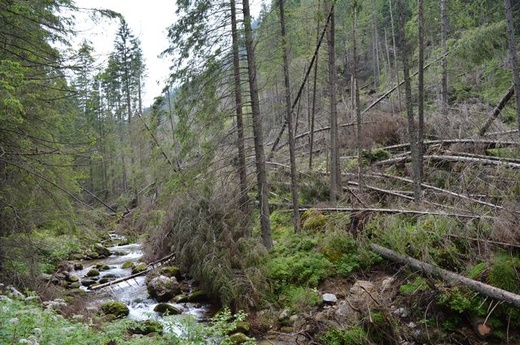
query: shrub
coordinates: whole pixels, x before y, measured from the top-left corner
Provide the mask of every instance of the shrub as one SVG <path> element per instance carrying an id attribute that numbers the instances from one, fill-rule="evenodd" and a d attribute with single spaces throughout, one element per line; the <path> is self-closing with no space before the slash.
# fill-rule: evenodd
<path id="1" fill-rule="evenodd" d="M 356 326 L 350 329 L 346 330 L 335 328 L 330 329 L 325 333 L 319 336 L 319 340 L 325 345 L 366 345 L 371 344 L 366 333 L 362 328 Z"/>

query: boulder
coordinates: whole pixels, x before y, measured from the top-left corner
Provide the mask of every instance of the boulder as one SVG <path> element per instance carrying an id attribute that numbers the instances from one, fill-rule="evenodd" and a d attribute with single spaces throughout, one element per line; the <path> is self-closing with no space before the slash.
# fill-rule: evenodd
<path id="1" fill-rule="evenodd" d="M 324 304 L 334 304 L 337 302 L 337 298 L 335 294 L 329 293 L 324 293 L 322 296 L 322 300 Z"/>
<path id="2" fill-rule="evenodd" d="M 116 318 L 122 318 L 128 316 L 129 312 L 128 308 L 124 303 L 115 301 L 109 301 L 111 302 L 106 302 L 101 305 L 100 310 L 102 314 L 107 315 L 111 315 L 115 317 Z"/>
<path id="3" fill-rule="evenodd" d="M 93 250 L 93 251 L 99 255 L 97 256 L 103 258 L 105 257 L 109 257 L 111 254 L 110 250 L 98 243 L 99 244 L 94 245 Z"/>
<path id="4" fill-rule="evenodd" d="M 229 336 L 229 339 L 232 344 L 241 344 L 250 340 L 252 340 L 245 335 L 245 334 L 238 332 L 239 333 L 235 333 Z"/>
<path id="5" fill-rule="evenodd" d="M 96 277 L 100 275 L 100 274 L 99 270 L 95 269 L 90 269 L 86 274 L 87 277 Z"/>
<path id="6" fill-rule="evenodd" d="M 134 274 L 142 272 L 146 270 L 148 266 L 146 263 L 142 262 L 137 262 L 132 264 L 132 274 Z"/>
<path id="7" fill-rule="evenodd" d="M 126 261 L 122 264 L 121 268 L 126 269 L 132 268 L 132 267 L 134 263 L 135 262 L 130 261 Z"/>
<path id="8" fill-rule="evenodd" d="M 150 296 L 159 302 L 166 302 L 181 292 L 179 285 L 175 277 L 167 277 L 162 275 L 153 279 L 149 282 L 147 286 L 147 290 Z"/>
<path id="9" fill-rule="evenodd" d="M 203 291 L 199 289 L 195 290 L 189 294 L 188 293 L 187 301 L 190 302 L 204 302 L 208 300 L 208 298 L 207 294 Z"/>
<path id="10" fill-rule="evenodd" d="M 178 267 L 172 266 L 161 266 L 159 270 L 159 274 L 162 275 L 169 277 L 174 277 L 178 279 L 181 279 L 181 275 L 180 270 Z"/>
<path id="11" fill-rule="evenodd" d="M 157 312 L 161 314 L 172 315 L 177 315 L 182 313 L 182 311 L 176 307 L 170 304 L 166 303 L 159 303 L 154 307 L 153 311 Z"/>

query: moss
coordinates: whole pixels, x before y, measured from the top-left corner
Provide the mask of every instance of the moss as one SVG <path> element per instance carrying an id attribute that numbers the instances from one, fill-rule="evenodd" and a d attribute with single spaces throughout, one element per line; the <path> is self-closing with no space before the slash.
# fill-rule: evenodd
<path id="1" fill-rule="evenodd" d="M 314 209 L 309 209 L 302 214 L 302 221 L 304 230 L 316 231 L 320 231 L 324 229 L 328 221 L 328 217 L 320 212 Z"/>
<path id="2" fill-rule="evenodd" d="M 134 263 L 135 262 L 130 261 L 126 261 L 122 264 L 121 268 L 126 269 L 132 268 L 132 267 Z"/>
<path id="3" fill-rule="evenodd" d="M 95 269 L 92 269 L 90 270 L 86 273 L 87 278 L 88 277 L 96 277 L 100 275 L 100 274 L 99 270 Z"/>
<path id="4" fill-rule="evenodd" d="M 101 312 L 105 315 L 112 315 L 116 318 L 122 318 L 128 316 L 129 312 L 128 308 L 124 303 L 115 301 L 110 301 L 102 304 L 100 308 Z"/>
<path id="5" fill-rule="evenodd" d="M 164 266 L 166 267 L 161 267 L 159 270 L 160 275 L 163 275 L 169 277 L 173 277 L 180 278 L 180 268 L 173 266 Z"/>
<path id="6" fill-rule="evenodd" d="M 168 303 L 159 303 L 154 307 L 153 311 L 161 314 L 172 315 L 177 315 L 182 313 L 182 311 L 174 306 Z"/>

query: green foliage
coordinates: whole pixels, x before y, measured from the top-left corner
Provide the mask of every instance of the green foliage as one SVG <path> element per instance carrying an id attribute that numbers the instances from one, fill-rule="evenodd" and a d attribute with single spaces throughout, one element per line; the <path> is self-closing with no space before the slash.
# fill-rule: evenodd
<path id="1" fill-rule="evenodd" d="M 371 344 L 366 333 L 361 327 L 353 327 L 346 330 L 336 328 L 332 328 L 323 334 L 319 336 L 321 343 L 325 345 L 366 345 Z"/>
<path id="2" fill-rule="evenodd" d="M 269 275 L 278 284 L 282 286 L 289 284 L 296 284 L 311 287 L 316 287 L 324 278 L 331 276 L 333 266 L 322 254 L 315 251 L 299 252 L 289 256 L 275 257 L 268 261 L 267 264 Z"/>
<path id="3" fill-rule="evenodd" d="M 438 216 L 413 217 L 398 215 L 381 217 L 375 217 L 367 224 L 366 231 L 373 234 L 382 244 L 400 253 L 409 255 L 417 259 L 435 264 L 444 268 L 457 271 L 463 269 L 468 251 L 467 242 L 453 241 L 449 235 L 452 232 L 456 232 L 462 228 L 463 224 L 452 217 Z"/>
<path id="4" fill-rule="evenodd" d="M 362 153 L 362 158 L 370 163 L 372 163 L 378 161 L 387 159 L 390 157 L 390 153 L 388 151 L 378 148 L 373 148 L 375 149 L 367 150 L 363 150 Z"/>
<path id="5" fill-rule="evenodd" d="M 452 311 L 456 312 L 460 314 L 465 313 L 471 313 L 475 315 L 485 315 L 486 311 L 482 302 L 482 299 L 472 292 L 461 288 L 456 287 L 445 290 L 438 296 L 437 300 L 440 305 L 445 307 Z"/>
<path id="6" fill-rule="evenodd" d="M 191 316 L 188 315 L 180 317 L 165 317 L 164 327 L 167 332 L 174 332 L 178 333 L 177 338 L 178 344 L 202 345 L 205 344 L 217 345 L 215 344 L 226 345 L 234 344 L 233 339 L 231 336 L 233 331 L 236 330 L 239 324 L 244 321 L 247 315 L 241 311 L 233 315 L 228 308 L 224 308 L 215 315 L 210 321 L 208 325 L 201 324 Z M 242 344 L 251 345 L 255 343 L 253 339 L 249 339 Z"/>
<path id="7" fill-rule="evenodd" d="M 326 225 L 328 220 L 327 216 L 318 211 L 314 209 L 309 209 L 304 212 L 301 216 L 301 220 L 303 225 L 303 230 L 314 231 L 318 231 L 323 230 Z"/>
<path id="8" fill-rule="evenodd" d="M 488 283 L 498 288 L 503 289 L 518 294 L 520 291 L 520 279 L 519 275 L 520 267 L 520 258 L 505 252 L 499 252 L 494 256 L 490 266 L 487 279 Z"/>
<path id="9" fill-rule="evenodd" d="M 290 284 L 279 290 L 281 291 L 278 294 L 278 303 L 283 306 L 290 308 L 292 312 L 298 314 L 307 311 L 316 307 L 321 304 L 322 300 L 321 296 L 318 291 L 312 288 L 295 285 Z"/>
<path id="10" fill-rule="evenodd" d="M 412 295 L 420 291 L 424 291 L 424 290 L 428 289 L 428 285 L 423 277 L 417 276 L 414 280 L 414 281 L 410 283 L 402 284 L 399 289 L 401 294 L 408 295 Z"/>
<path id="11" fill-rule="evenodd" d="M 157 258 L 172 252 L 176 252 L 176 258 L 179 262 L 179 268 L 203 283 L 204 287 L 210 298 L 218 299 L 225 305 L 231 305 L 242 310 L 261 302 L 261 293 L 268 289 L 267 281 L 262 262 L 266 253 L 265 248 L 258 239 L 246 235 L 251 231 L 247 218 L 239 208 L 235 198 L 237 186 L 212 184 L 217 179 L 210 179 L 197 185 L 192 185 L 189 190 L 181 190 L 171 198 L 171 206 L 162 224 L 151 233 L 144 243 L 145 250 L 156 253 Z"/>

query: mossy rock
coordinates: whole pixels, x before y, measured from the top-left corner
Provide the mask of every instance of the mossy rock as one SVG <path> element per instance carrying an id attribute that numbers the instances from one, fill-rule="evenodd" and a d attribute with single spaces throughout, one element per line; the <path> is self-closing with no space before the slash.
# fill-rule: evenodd
<path id="1" fill-rule="evenodd" d="M 108 265 L 104 264 L 98 264 L 94 267 L 100 271 L 105 271 L 110 269 L 110 267 Z"/>
<path id="2" fill-rule="evenodd" d="M 132 274 L 134 274 L 138 273 L 143 272 L 147 269 L 148 265 L 145 263 L 141 262 L 137 262 L 132 265 Z"/>
<path id="3" fill-rule="evenodd" d="M 75 282 L 72 282 L 67 285 L 67 289 L 79 289 L 81 285 L 79 281 Z"/>
<path id="4" fill-rule="evenodd" d="M 186 294 L 182 294 L 175 296 L 172 300 L 173 302 L 178 303 L 184 303 L 188 302 L 188 295 Z"/>
<path id="5" fill-rule="evenodd" d="M 112 315 L 116 318 L 122 318 L 128 316 L 129 312 L 128 308 L 124 303 L 115 301 L 109 301 L 111 302 L 106 302 L 102 304 L 100 308 L 101 312 L 105 315 Z"/>
<path id="6" fill-rule="evenodd" d="M 96 277 L 100 275 L 100 274 L 99 270 L 95 269 L 92 269 L 90 270 L 86 273 L 87 278 L 88 277 Z"/>
<path id="7" fill-rule="evenodd" d="M 78 289 L 73 289 L 67 290 L 64 294 L 69 297 L 85 297 L 87 296 L 87 292 L 83 289 L 77 288 Z"/>
<path id="8" fill-rule="evenodd" d="M 241 344 L 246 342 L 251 339 L 244 334 L 239 332 L 238 332 L 229 336 L 229 340 L 234 344 Z"/>
<path id="9" fill-rule="evenodd" d="M 172 315 L 177 315 L 182 313 L 182 311 L 176 307 L 168 303 L 159 303 L 154 307 L 153 311 L 161 314 Z"/>
<path id="10" fill-rule="evenodd" d="M 147 285 L 147 290 L 150 296 L 159 302 L 166 302 L 181 292 L 179 285 L 175 277 L 167 277 L 162 275 L 151 280 Z"/>
<path id="11" fill-rule="evenodd" d="M 93 285 L 97 283 L 97 280 L 93 279 L 83 279 L 81 283 L 83 286 L 87 287 Z"/>
<path id="12" fill-rule="evenodd" d="M 66 275 L 65 279 L 69 282 L 77 282 L 79 281 L 79 277 L 73 274 L 66 274 Z"/>
<path id="13" fill-rule="evenodd" d="M 147 335 L 152 333 L 157 334 L 162 334 L 163 332 L 163 326 L 160 322 L 153 320 L 144 320 L 146 321 L 139 322 L 134 326 L 130 328 L 129 329 L 130 333 L 135 334 Z"/>
<path id="14" fill-rule="evenodd" d="M 235 328 L 231 333 L 238 333 L 249 334 L 250 330 L 251 332 L 251 327 L 249 323 L 245 321 L 240 321 L 236 323 L 236 327 Z"/>
<path id="15" fill-rule="evenodd" d="M 314 209 L 309 209 L 302 214 L 302 219 L 303 229 L 313 231 L 319 231 L 323 230 L 326 225 L 328 221 L 328 217 L 320 212 Z"/>
<path id="16" fill-rule="evenodd" d="M 98 257 L 109 257 L 111 254 L 110 250 L 98 243 L 99 244 L 94 245 L 93 250 L 95 252 L 98 254 Z"/>
<path id="17" fill-rule="evenodd" d="M 188 302 L 204 302 L 208 300 L 208 296 L 207 295 L 204 291 L 200 290 L 194 290 L 193 292 L 189 294 L 187 298 Z"/>
<path id="18" fill-rule="evenodd" d="M 163 275 L 169 277 L 175 277 L 178 279 L 182 278 L 181 277 L 180 270 L 178 267 L 172 266 L 163 266 L 165 267 L 160 267 L 159 271 L 160 275 Z"/>
<path id="19" fill-rule="evenodd" d="M 134 265 L 134 262 L 130 261 L 126 261 L 122 264 L 121 268 L 125 269 L 129 269 L 133 267 L 132 266 Z"/>

